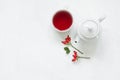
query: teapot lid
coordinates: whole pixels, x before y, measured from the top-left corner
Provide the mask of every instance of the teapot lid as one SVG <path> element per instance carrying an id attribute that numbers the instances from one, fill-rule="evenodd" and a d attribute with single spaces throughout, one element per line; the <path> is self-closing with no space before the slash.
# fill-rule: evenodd
<path id="1" fill-rule="evenodd" d="M 84 21 L 81 25 L 79 29 L 78 27 L 79 30 L 78 31 L 79 34 L 86 38 L 90 39 L 96 37 L 99 32 L 99 25 L 96 21 L 92 20 L 88 20 Z"/>

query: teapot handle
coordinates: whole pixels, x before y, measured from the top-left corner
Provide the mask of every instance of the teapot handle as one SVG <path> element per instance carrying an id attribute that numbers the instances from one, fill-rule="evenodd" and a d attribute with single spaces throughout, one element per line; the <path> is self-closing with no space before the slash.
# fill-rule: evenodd
<path id="1" fill-rule="evenodd" d="M 102 23 L 101 22 L 107 17 L 105 15 L 101 17 L 98 19 L 98 22 Z"/>

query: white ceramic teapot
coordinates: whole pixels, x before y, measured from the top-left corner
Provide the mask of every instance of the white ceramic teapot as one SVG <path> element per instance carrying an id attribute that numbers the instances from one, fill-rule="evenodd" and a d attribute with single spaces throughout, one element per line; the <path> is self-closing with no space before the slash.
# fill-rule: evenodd
<path id="1" fill-rule="evenodd" d="M 83 21 L 79 27 L 77 29 L 77 34 L 76 41 L 80 41 L 78 40 L 81 39 L 87 41 L 92 40 L 96 38 L 98 38 L 99 35 L 101 31 L 101 25 L 100 27 L 101 22 L 105 19 L 105 16 L 102 17 L 96 20 L 90 19 Z"/>

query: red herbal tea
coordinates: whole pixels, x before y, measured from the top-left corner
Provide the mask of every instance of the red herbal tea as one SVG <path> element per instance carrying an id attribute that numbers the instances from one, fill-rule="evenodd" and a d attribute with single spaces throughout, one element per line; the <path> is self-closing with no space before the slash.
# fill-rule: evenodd
<path id="1" fill-rule="evenodd" d="M 53 24 L 56 29 L 60 31 L 64 31 L 69 29 L 71 27 L 73 20 L 71 15 L 68 11 L 62 10 L 60 11 L 58 11 L 53 17 Z"/>

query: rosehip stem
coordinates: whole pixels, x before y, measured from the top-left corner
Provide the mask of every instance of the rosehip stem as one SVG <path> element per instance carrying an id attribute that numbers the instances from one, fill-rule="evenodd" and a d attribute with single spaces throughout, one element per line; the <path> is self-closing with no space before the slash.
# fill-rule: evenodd
<path id="1" fill-rule="evenodd" d="M 78 58 L 90 59 L 90 57 L 82 57 L 78 56 Z"/>
<path id="2" fill-rule="evenodd" d="M 79 53 L 84 54 L 84 53 L 75 47 L 70 43 L 71 47 L 77 50 Z"/>

